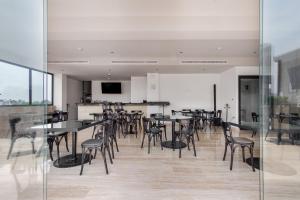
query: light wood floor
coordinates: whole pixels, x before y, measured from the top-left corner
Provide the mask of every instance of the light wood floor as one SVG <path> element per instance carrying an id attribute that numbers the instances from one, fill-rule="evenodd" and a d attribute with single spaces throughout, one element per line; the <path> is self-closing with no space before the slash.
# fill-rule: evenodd
<path id="1" fill-rule="evenodd" d="M 166 148 L 162 151 L 158 145 L 151 148 L 151 153 L 147 154 L 147 148 L 140 149 L 141 140 L 140 136 L 136 138 L 132 135 L 119 139 L 120 152 L 116 154 L 116 158 L 113 165 L 109 165 L 109 175 L 105 175 L 102 157 L 98 156 L 96 160 L 93 160 L 91 165 L 86 164 L 83 175 L 79 176 L 80 167 L 61 169 L 51 167 L 48 176 L 48 199 L 51 200 L 92 200 L 96 199 L 115 200 L 132 200 L 136 199 L 143 200 L 164 199 L 162 200 L 175 199 L 181 200 L 198 199 L 228 199 L 233 200 L 237 199 L 248 200 L 252 200 L 259 199 L 259 171 L 252 172 L 250 167 L 246 164 L 242 162 L 240 151 L 236 153 L 233 172 L 229 170 L 229 153 L 225 163 L 222 159 L 224 148 L 224 139 L 220 128 L 217 132 L 200 133 L 200 142 L 196 141 L 198 157 L 194 157 L 192 152 L 184 148 L 181 160 L 178 157 L 178 150 L 174 151 Z M 87 130 L 79 133 L 79 142 L 87 138 L 91 137 L 91 130 Z M 250 138 L 250 133 L 248 132 L 243 134 Z"/>

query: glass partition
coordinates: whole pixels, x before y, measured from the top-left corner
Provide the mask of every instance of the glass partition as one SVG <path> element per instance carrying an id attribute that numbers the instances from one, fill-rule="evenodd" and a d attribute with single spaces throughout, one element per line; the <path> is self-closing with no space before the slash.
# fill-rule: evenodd
<path id="1" fill-rule="evenodd" d="M 266 200 L 274 200 L 278 199 L 291 200 L 300 198 L 300 100 L 300 11 L 300 0 L 261 0 L 261 66 L 260 70 L 261 78 L 261 100 L 262 104 L 261 111 L 263 118 L 261 142 L 262 148 L 261 154 L 262 158 L 263 173 L 261 173 L 261 184 L 262 188 L 261 197 Z"/>
<path id="2" fill-rule="evenodd" d="M 37 200 L 46 199 L 46 182 L 47 160 L 47 152 L 46 139 L 44 131 L 36 131 L 31 128 L 37 124 L 44 124 L 46 113 L 51 108 L 52 98 L 52 94 L 48 92 L 52 85 L 51 74 L 47 74 L 47 60 L 45 56 L 46 48 L 44 40 L 46 39 L 45 22 L 45 11 L 46 1 L 40 0 L 1 0 L 0 3 L 0 103 L 0 193 L 0 199 L 15 200 Z"/>

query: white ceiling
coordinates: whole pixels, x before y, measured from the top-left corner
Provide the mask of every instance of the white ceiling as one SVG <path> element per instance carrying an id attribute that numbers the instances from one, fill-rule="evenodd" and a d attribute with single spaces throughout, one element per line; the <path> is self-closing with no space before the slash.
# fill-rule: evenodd
<path id="1" fill-rule="evenodd" d="M 131 75 L 144 75 L 148 72 L 171 73 L 218 73 L 234 66 L 258 66 L 259 36 L 259 0 L 145 0 L 48 0 L 48 67 L 51 72 L 62 72 L 83 80 L 102 79 L 110 70 L 113 79 L 129 79 Z M 206 61 L 222 61 L 222 64 L 207 64 Z M 203 63 L 182 63 L 182 61 L 200 61 Z M 111 61 L 125 61 L 124 64 L 116 64 Z M 140 63 L 126 63 L 129 61 L 143 61 Z M 62 62 L 75 62 L 80 61 L 74 64 L 67 64 Z"/>

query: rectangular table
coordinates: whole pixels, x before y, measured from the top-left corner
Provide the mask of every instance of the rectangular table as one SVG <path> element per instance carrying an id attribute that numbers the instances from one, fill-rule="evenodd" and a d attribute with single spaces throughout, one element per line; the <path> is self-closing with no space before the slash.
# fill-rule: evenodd
<path id="1" fill-rule="evenodd" d="M 47 134 L 51 133 L 55 136 L 55 133 L 67 132 L 71 132 L 72 134 L 72 153 L 69 155 L 64 156 L 58 159 L 54 162 L 54 166 L 60 168 L 66 168 L 81 165 L 81 154 L 77 154 L 77 135 L 79 131 L 95 126 L 100 124 L 104 121 L 103 120 L 99 121 L 87 120 L 81 121 L 73 120 L 70 120 L 66 121 L 39 125 L 31 127 L 31 129 L 36 130 L 42 130 L 47 132 Z"/>

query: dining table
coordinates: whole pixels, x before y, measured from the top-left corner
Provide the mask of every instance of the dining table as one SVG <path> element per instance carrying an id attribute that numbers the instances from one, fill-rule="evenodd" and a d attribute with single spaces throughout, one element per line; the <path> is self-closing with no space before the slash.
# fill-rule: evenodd
<path id="1" fill-rule="evenodd" d="M 72 150 L 71 154 L 66 155 L 54 161 L 53 165 L 56 167 L 61 168 L 67 168 L 76 166 L 81 165 L 81 153 L 77 153 L 77 139 L 79 131 L 101 124 L 105 120 L 100 120 L 96 121 L 92 120 L 81 120 L 83 121 L 75 120 L 68 120 L 66 121 L 36 125 L 35 125 L 29 128 L 32 130 L 39 131 L 43 131 L 48 134 L 46 135 L 51 135 L 55 136 L 57 134 L 64 132 L 71 132 L 72 134 Z M 89 156 L 87 156 L 83 163 L 87 163 L 89 160 Z"/>
<path id="2" fill-rule="evenodd" d="M 172 135 L 172 139 L 171 140 L 163 141 L 162 144 L 163 147 L 175 149 L 184 148 L 187 146 L 184 142 L 176 141 L 175 127 L 176 123 L 179 120 L 183 120 L 192 119 L 192 117 L 191 116 L 177 115 L 158 115 L 154 117 L 154 119 L 160 122 L 160 121 L 165 122 L 171 122 L 172 126 L 171 131 Z"/>

